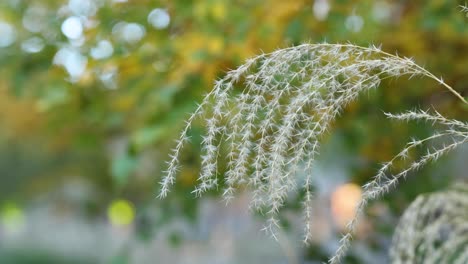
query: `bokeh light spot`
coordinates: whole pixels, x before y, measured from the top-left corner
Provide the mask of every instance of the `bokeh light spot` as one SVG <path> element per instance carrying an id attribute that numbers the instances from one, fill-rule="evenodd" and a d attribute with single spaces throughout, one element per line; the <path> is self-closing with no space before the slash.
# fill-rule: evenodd
<path id="1" fill-rule="evenodd" d="M 126 200 L 114 200 L 110 205 L 108 209 L 108 217 L 112 225 L 117 226 L 126 226 L 132 223 L 134 219 L 135 215 L 135 210 L 133 204 Z"/>
<path id="2" fill-rule="evenodd" d="M 313 13 L 316 19 L 320 21 L 321 21 L 325 20 L 328 16 L 330 9 L 330 5 L 327 0 L 315 0 L 313 6 Z"/>
<path id="3" fill-rule="evenodd" d="M 0 21 L 0 48 L 8 47 L 14 43 L 16 39 L 16 33 L 14 27 L 10 24 L 6 22 Z"/>
<path id="4" fill-rule="evenodd" d="M 137 23 L 133 23 L 119 22 L 113 27 L 112 32 L 116 37 L 128 43 L 134 44 L 138 42 L 145 36 L 146 32 L 145 27 Z"/>
<path id="5" fill-rule="evenodd" d="M 62 24 L 61 28 L 62 32 L 67 38 L 72 39 L 77 39 L 81 37 L 83 32 L 83 26 L 81 22 L 80 18 L 73 16 L 68 18 L 62 23 Z"/>
<path id="6" fill-rule="evenodd" d="M 41 51 L 45 46 L 44 40 L 42 38 L 36 37 L 32 37 L 22 42 L 21 46 L 22 50 L 28 53 L 36 53 Z"/>
<path id="7" fill-rule="evenodd" d="M 22 209 L 15 204 L 13 203 L 6 203 L 2 208 L 0 212 L 0 218 L 2 227 L 8 232 L 11 233 L 15 233 L 19 232 L 24 229 L 25 219 Z"/>
<path id="8" fill-rule="evenodd" d="M 47 15 L 47 10 L 45 7 L 33 5 L 27 9 L 22 19 L 22 23 L 25 29 L 26 29 L 31 32 L 36 33 L 40 32 L 46 28 L 44 21 L 46 19 Z"/>
<path id="9" fill-rule="evenodd" d="M 107 40 L 100 40 L 97 45 L 91 49 L 90 55 L 95 59 L 104 59 L 109 57 L 113 55 L 114 50 L 111 42 Z"/>
<path id="10" fill-rule="evenodd" d="M 95 15 L 97 11 L 97 7 L 95 1 L 93 0 L 70 0 L 68 4 L 68 7 L 74 14 L 82 16 L 91 16 Z"/>
<path id="11" fill-rule="evenodd" d="M 150 23 L 154 28 L 158 29 L 162 29 L 167 28 L 170 22 L 170 16 L 166 9 L 157 8 L 153 10 L 152 10 L 148 16 L 148 23 Z"/>
<path id="12" fill-rule="evenodd" d="M 393 5 L 384 1 L 379 1 L 374 4 L 372 11 L 372 14 L 374 19 L 379 22 L 388 22 L 391 18 L 393 9 Z"/>
<path id="13" fill-rule="evenodd" d="M 342 228 L 346 227 L 347 223 L 352 220 L 356 212 L 357 205 L 360 200 L 362 195 L 362 191 L 361 187 L 357 185 L 352 183 L 348 183 L 340 186 L 334 190 L 331 196 L 331 208 L 334 219 L 338 226 Z"/>
<path id="14" fill-rule="evenodd" d="M 53 62 L 54 64 L 63 66 L 66 70 L 71 78 L 72 82 L 78 80 L 84 73 L 86 69 L 87 63 L 87 58 L 81 54 L 78 50 L 72 48 L 66 47 L 59 50 L 54 57 Z"/>
<path id="15" fill-rule="evenodd" d="M 357 15 L 351 15 L 346 18 L 345 25 L 347 29 L 353 32 L 360 32 L 364 24 L 364 21 L 362 17 Z"/>

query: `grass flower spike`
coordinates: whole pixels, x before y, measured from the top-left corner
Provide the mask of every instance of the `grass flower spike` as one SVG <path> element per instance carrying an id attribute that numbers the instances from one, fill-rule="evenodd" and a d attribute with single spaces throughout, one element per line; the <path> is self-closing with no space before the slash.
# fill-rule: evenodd
<path id="1" fill-rule="evenodd" d="M 382 79 L 403 76 L 425 76 L 438 82 L 466 104 L 465 99 L 448 85 L 409 58 L 402 58 L 385 52 L 376 46 L 364 47 L 347 44 L 324 44 L 306 44 L 275 51 L 252 58 L 238 68 L 227 73 L 223 79 L 217 81 L 212 90 L 189 118 L 175 146 L 164 177 L 161 182 L 160 197 L 165 197 L 174 183 L 179 167 L 179 157 L 188 137 L 188 133 L 194 120 L 199 118 L 204 120 L 206 128 L 202 143 L 201 171 L 194 192 L 198 196 L 213 188 L 218 188 L 218 170 L 221 164 L 227 164 L 224 176 L 225 188 L 223 195 L 229 201 L 240 186 L 249 186 L 254 193 L 250 204 L 253 209 L 262 211 L 269 217 L 265 228 L 274 236 L 279 224 L 277 215 L 289 193 L 302 187 L 305 191 L 305 209 L 312 198 L 311 187 L 312 168 L 320 147 L 320 140 L 330 127 L 331 122 L 342 112 L 345 107 L 362 93 L 378 87 Z M 349 224 L 349 232 L 343 237 L 341 246 L 330 262 L 338 263 L 344 255 L 354 232 L 355 224 L 367 203 L 385 193 L 411 172 L 466 142 L 468 138 L 468 124 L 455 120 L 449 120 L 437 113 L 415 111 L 397 115 L 387 114 L 390 118 L 400 120 L 423 120 L 440 124 L 446 127 L 445 131 L 426 139 L 410 142 L 406 148 L 391 161 L 385 164 L 372 181 L 365 185 L 363 199 L 358 206 L 358 216 Z M 451 138 L 453 142 L 430 151 L 423 157 L 397 173 L 391 168 L 396 159 L 404 159 L 408 151 L 441 137 Z M 310 211 L 306 209 L 305 214 L 305 242 L 310 240 Z M 297 171 L 305 171 L 306 179 L 298 187 Z M 221 151 L 227 151 L 228 155 L 220 155 Z"/>

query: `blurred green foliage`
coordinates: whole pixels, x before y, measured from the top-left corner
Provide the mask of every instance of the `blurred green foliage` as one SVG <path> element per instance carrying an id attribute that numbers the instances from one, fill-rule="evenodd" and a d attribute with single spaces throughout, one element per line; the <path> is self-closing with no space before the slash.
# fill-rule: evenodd
<path id="1" fill-rule="evenodd" d="M 35 249 L 25 248 L 25 249 L 9 252 L 11 251 L 4 252 L 0 251 L 1 259 L 3 263 L 28 264 L 59 264 L 63 263 L 78 264 L 89 264 L 94 263 L 94 261 L 85 257 L 75 258 L 69 258 L 60 256 L 56 256 L 52 255 L 48 252 L 42 252 Z M 123 263 L 121 262 L 115 262 L 118 263 Z"/>
<path id="2" fill-rule="evenodd" d="M 464 96 L 468 96 L 468 59 L 468 20 L 458 7 L 463 1 L 434 0 L 356 1 L 343 0 L 327 1 L 237 0 L 111 1 L 5 0 L 0 2 L 0 33 L 4 34 L 0 49 L 0 201 L 13 200 L 23 204 L 73 178 L 83 179 L 92 184 L 100 195 L 87 201 L 83 207 L 93 215 L 100 216 L 112 199 L 124 197 L 132 201 L 141 213 L 159 204 L 164 212 L 161 219 L 149 224 L 158 226 L 174 215 L 195 216 L 196 201 L 190 193 L 198 172 L 199 148 L 195 143 L 186 149 L 183 159 L 184 165 L 174 194 L 164 201 L 155 200 L 158 180 L 170 147 L 184 120 L 211 87 L 214 80 L 255 54 L 305 42 L 351 42 L 358 45 L 381 44 L 383 50 L 411 57 L 447 82 Z M 362 159 L 353 165 L 354 181 L 363 182 L 373 175 L 376 163 L 389 159 L 413 135 L 425 135 L 431 130 L 430 126 L 383 123 L 382 111 L 399 111 L 415 107 L 426 108 L 433 106 L 450 117 L 466 120 L 466 112 L 453 96 L 434 82 L 419 79 L 385 81 L 379 90 L 365 96 L 357 103 L 351 105 L 335 125 L 335 133 L 345 136 L 347 149 Z M 390 204 L 401 210 L 417 193 L 445 185 L 448 177 L 408 183 L 406 189 L 411 192 L 408 198 L 390 198 L 404 203 Z M 79 19 L 83 30 L 76 39 L 67 37 L 63 29 L 64 21 L 71 17 Z M 158 8 L 157 23 L 150 19 L 150 13 Z M 164 14 L 169 15 L 170 21 L 166 26 Z M 197 139 L 196 127 L 192 136 Z"/>

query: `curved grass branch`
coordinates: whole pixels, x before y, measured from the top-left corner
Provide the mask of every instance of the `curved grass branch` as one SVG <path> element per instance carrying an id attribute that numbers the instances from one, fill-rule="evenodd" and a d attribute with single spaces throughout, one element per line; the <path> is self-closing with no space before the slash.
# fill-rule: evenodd
<path id="1" fill-rule="evenodd" d="M 179 166 L 179 156 L 185 144 L 189 141 L 188 134 L 193 122 L 199 118 L 204 120 L 206 129 L 202 142 L 201 171 L 194 192 L 197 196 L 219 187 L 217 175 L 220 163 L 227 164 L 224 179 L 225 188 L 223 195 L 228 201 L 240 186 L 246 185 L 253 189 L 253 197 L 250 203 L 252 209 L 265 212 L 268 217 L 265 228 L 275 237 L 275 231 L 280 226 L 277 216 L 290 192 L 302 187 L 305 191 L 304 209 L 306 221 L 305 243 L 311 239 L 310 226 L 311 172 L 323 135 L 327 133 L 331 124 L 349 103 L 354 101 L 361 93 L 378 87 L 382 79 L 404 76 L 422 76 L 435 80 L 464 103 L 468 104 L 460 94 L 442 80 L 408 58 L 403 58 L 383 51 L 376 46 L 362 47 L 349 44 L 306 44 L 275 51 L 252 58 L 235 70 L 229 71 L 223 79 L 217 81 L 212 91 L 206 95 L 203 101 L 189 118 L 173 150 L 165 176 L 161 182 L 162 187 L 159 196 L 165 197 L 174 183 Z M 341 241 L 341 245 L 334 257 L 330 259 L 330 263 L 338 263 L 345 254 L 353 235 L 356 224 L 367 203 L 386 193 L 400 180 L 429 162 L 467 142 L 468 124 L 459 121 L 447 119 L 438 113 L 420 112 L 414 111 L 398 115 L 386 114 L 391 118 L 399 120 L 422 120 L 436 123 L 446 127 L 445 131 L 422 140 L 410 142 L 406 148 L 392 160 L 384 165 L 373 180 L 364 186 L 365 191 L 355 219 L 350 223 L 348 232 Z M 447 137 L 453 139 L 452 143 L 440 146 L 397 172 L 393 166 L 395 159 L 406 159 L 408 152 L 424 143 Z M 297 179 L 297 171 L 303 171 L 308 176 L 303 180 Z M 237 87 L 243 87 L 242 93 Z"/>

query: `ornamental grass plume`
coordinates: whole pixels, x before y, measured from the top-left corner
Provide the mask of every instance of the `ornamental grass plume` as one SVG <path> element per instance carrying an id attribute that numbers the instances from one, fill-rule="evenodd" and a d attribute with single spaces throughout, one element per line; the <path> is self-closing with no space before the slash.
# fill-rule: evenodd
<path id="1" fill-rule="evenodd" d="M 201 169 L 197 185 L 193 192 L 198 196 L 219 186 L 218 169 L 221 163 L 226 164 L 223 195 L 228 202 L 240 187 L 247 186 L 252 189 L 253 197 L 250 202 L 251 208 L 265 213 L 268 218 L 265 228 L 275 237 L 275 231 L 279 226 L 277 215 L 289 193 L 302 187 L 305 191 L 304 206 L 305 224 L 304 241 L 308 242 L 311 238 L 310 215 L 312 167 L 319 151 L 320 141 L 330 128 L 331 122 L 361 93 L 378 87 L 382 79 L 404 76 L 421 76 L 430 78 L 441 84 L 464 103 L 468 104 L 464 98 L 442 80 L 417 64 L 411 59 L 389 54 L 374 46 L 362 47 L 350 44 L 305 44 L 276 51 L 249 59 L 237 69 L 229 71 L 223 79 L 218 80 L 195 111 L 188 119 L 174 148 L 167 169 L 161 183 L 160 197 L 165 197 L 174 183 L 179 167 L 179 157 L 185 144 L 189 141 L 188 133 L 193 122 L 199 118 L 205 121 L 206 130 L 202 142 Z M 330 263 L 338 263 L 345 254 L 353 235 L 358 220 L 368 202 L 384 194 L 396 185 L 398 181 L 428 163 L 468 141 L 468 124 L 460 121 L 447 119 L 438 113 L 433 114 L 422 111 L 412 111 L 398 115 L 386 114 L 389 118 L 408 121 L 421 120 L 437 123 L 445 127 L 444 131 L 422 140 L 414 140 L 392 160 L 384 164 L 373 179 L 365 185 L 362 199 L 358 206 L 357 214 L 350 224 L 335 255 L 330 259 Z M 392 166 L 398 160 L 406 160 L 409 151 L 440 139 L 451 139 L 450 143 L 437 145 L 417 161 L 409 161 L 406 168 Z M 298 171 L 305 171 L 306 179 L 298 186 L 296 176 Z M 226 148 L 228 156 L 219 153 Z M 234 88 L 243 87 L 242 93 Z"/>
<path id="2" fill-rule="evenodd" d="M 466 13 L 467 17 L 468 15 L 468 5 L 466 4 L 464 5 L 460 5 L 461 12 Z"/>
<path id="3" fill-rule="evenodd" d="M 390 255 L 392 262 L 396 264 L 415 263 L 446 263 L 461 264 L 468 263 L 468 209 L 468 184 L 462 182 L 445 191 L 421 195 L 405 210 L 394 233 Z"/>

